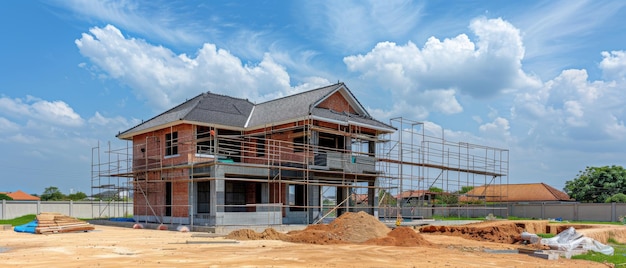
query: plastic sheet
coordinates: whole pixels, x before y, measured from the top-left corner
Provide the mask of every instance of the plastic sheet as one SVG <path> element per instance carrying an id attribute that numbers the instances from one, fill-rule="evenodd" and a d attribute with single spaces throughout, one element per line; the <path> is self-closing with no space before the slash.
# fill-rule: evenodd
<path id="1" fill-rule="evenodd" d="M 613 255 L 614 251 L 614 248 L 608 245 L 603 244 L 591 238 L 585 237 L 581 234 L 577 233 L 573 227 L 570 227 L 560 233 L 554 237 L 541 239 L 541 243 L 548 246 L 552 249 L 563 250 L 571 253 L 572 250 L 579 248 L 590 250 L 601 253 L 607 255 Z"/>

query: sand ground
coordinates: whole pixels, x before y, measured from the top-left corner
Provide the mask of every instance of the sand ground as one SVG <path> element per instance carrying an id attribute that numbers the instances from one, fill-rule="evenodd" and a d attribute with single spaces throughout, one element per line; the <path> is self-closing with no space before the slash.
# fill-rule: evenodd
<path id="1" fill-rule="evenodd" d="M 5 267 L 202 267 L 608 267 L 599 263 L 569 259 L 547 260 L 522 254 L 487 253 L 485 249 L 497 250 L 514 249 L 520 247 L 515 245 L 476 241 L 454 236 L 423 234 L 424 238 L 435 246 L 401 247 L 354 244 L 332 245 L 319 245 L 292 243 L 274 240 L 235 241 L 217 237 L 212 237 L 205 233 L 168 231 L 114 227 L 97 225 L 94 231 L 86 232 L 43 235 L 39 234 L 17 233 L 11 230 L 0 231 L 0 266 Z"/>

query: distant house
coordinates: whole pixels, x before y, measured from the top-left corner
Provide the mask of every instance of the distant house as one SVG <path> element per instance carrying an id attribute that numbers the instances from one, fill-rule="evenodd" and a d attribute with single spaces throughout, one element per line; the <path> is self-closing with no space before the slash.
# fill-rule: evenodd
<path id="1" fill-rule="evenodd" d="M 505 184 L 485 185 L 476 187 L 465 194 L 465 196 L 461 196 L 460 201 L 464 201 L 481 200 L 487 202 L 563 202 L 574 201 L 566 193 L 544 183 L 527 183 L 525 184 Z"/>
<path id="2" fill-rule="evenodd" d="M 352 193 L 351 195 L 351 199 L 354 203 L 356 205 L 368 205 L 369 203 L 369 198 L 368 194 L 360 194 Z"/>
<path id="3" fill-rule="evenodd" d="M 426 204 L 430 204 L 431 200 L 434 200 L 437 194 L 444 194 L 442 193 L 433 192 L 426 190 L 410 190 L 408 191 L 404 191 L 399 194 L 395 196 L 396 199 L 401 201 L 403 205 L 407 205 L 412 206 L 410 205 Z"/>
<path id="4" fill-rule="evenodd" d="M 4 194 L 12 198 L 13 200 L 18 201 L 39 201 L 40 199 L 39 197 L 28 194 L 20 190 L 18 190 L 14 192 L 0 192 L 0 194 Z"/>

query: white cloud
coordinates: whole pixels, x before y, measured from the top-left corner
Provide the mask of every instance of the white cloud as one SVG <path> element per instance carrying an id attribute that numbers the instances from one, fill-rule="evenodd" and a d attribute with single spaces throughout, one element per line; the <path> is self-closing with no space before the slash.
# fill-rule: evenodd
<path id="1" fill-rule="evenodd" d="M 44 119 L 52 120 L 57 123 L 61 125 L 74 126 L 78 126 L 83 124 L 83 120 L 78 114 L 74 112 L 72 108 L 63 101 L 55 101 L 51 102 L 45 101 L 39 101 L 32 104 L 32 109 L 40 116 Z"/>
<path id="2" fill-rule="evenodd" d="M 40 139 L 34 136 L 26 135 L 20 133 L 9 137 L 9 140 L 12 142 L 24 144 L 35 144 L 39 142 L 41 140 Z"/>
<path id="3" fill-rule="evenodd" d="M 599 65 L 603 72 L 604 79 L 613 80 L 617 80 L 617 81 L 626 79 L 626 51 L 613 51 L 609 52 L 603 51 L 601 54 L 603 58 Z"/>
<path id="4" fill-rule="evenodd" d="M 364 55 L 345 56 L 344 61 L 350 71 L 361 73 L 361 78 L 377 82 L 379 86 L 392 92 L 395 103 L 405 101 L 428 111 L 436 111 L 446 114 L 454 114 L 464 110 L 455 97 L 459 93 L 478 98 L 488 98 L 518 87 L 540 84 L 537 80 L 526 75 L 521 69 L 521 61 L 524 56 L 524 49 L 519 30 L 509 23 L 501 19 L 478 18 L 472 21 L 469 27 L 477 37 L 477 43 L 472 42 L 466 34 L 461 34 L 453 38 L 441 40 L 434 37 L 429 38 L 421 50 L 411 42 L 401 46 L 391 42 L 380 42 L 369 52 Z"/>
<path id="5" fill-rule="evenodd" d="M 610 115 L 609 121 L 605 126 L 605 127 L 604 131 L 614 139 L 619 140 L 623 140 L 626 135 L 626 126 L 624 125 L 624 121 L 623 119 L 619 119 L 615 116 L 614 115 Z"/>
<path id="6" fill-rule="evenodd" d="M 626 146 L 622 146 L 626 140 L 626 135 L 622 135 L 625 129 L 623 122 L 626 115 L 626 100 L 623 96 L 623 89 L 626 85 L 626 80 L 612 81 L 589 81 L 587 71 L 571 69 L 562 71 L 560 75 L 544 83 L 543 87 L 535 88 L 526 88 L 516 95 L 512 112 L 519 130 L 526 129 L 528 134 L 527 140 L 538 146 L 549 146 L 561 149 L 570 148 L 580 148 L 580 150 L 598 151 L 609 150 L 609 151 L 626 149 Z M 604 55 L 606 59 L 610 55 Z"/>
<path id="7" fill-rule="evenodd" d="M 55 125 L 75 127 L 80 126 L 84 123 L 84 120 L 66 103 L 62 101 L 48 101 L 35 98 L 31 96 L 27 96 L 26 100 L 18 99 L 12 99 L 5 97 L 0 98 L 0 112 L 10 116 L 26 117 L 28 119 Z"/>
<path id="8" fill-rule="evenodd" d="M 19 130 L 19 125 L 3 117 L 0 117 L 0 132 L 14 132 L 18 130 Z M 1 102 L 3 100 L 1 99 L 0 99 Z"/>
<path id="9" fill-rule="evenodd" d="M 120 116 L 109 118 L 105 117 L 98 112 L 96 112 L 93 117 L 89 118 L 88 122 L 93 125 L 102 126 L 108 126 L 113 129 L 117 126 L 123 127 L 127 127 L 138 122 L 132 121 L 134 122 L 129 122 L 127 119 Z"/>
<path id="10" fill-rule="evenodd" d="M 208 91 L 249 99 L 253 101 L 261 101 L 284 95 L 294 90 L 290 85 L 290 78 L 285 68 L 275 62 L 270 54 L 266 53 L 261 62 L 257 64 L 243 64 L 240 59 L 223 49 L 218 49 L 215 45 L 207 43 L 198 51 L 195 59 L 184 54 L 177 55 L 166 48 L 149 44 L 142 40 L 131 38 L 125 38 L 119 30 L 110 24 L 103 28 L 91 28 L 90 34 L 84 33 L 81 38 L 75 41 L 81 53 L 111 77 L 129 85 L 139 97 L 145 99 L 157 110 L 167 109 L 193 95 Z"/>
<path id="11" fill-rule="evenodd" d="M 495 138 L 505 141 L 510 139 L 510 129 L 509 122 L 507 119 L 500 117 L 496 117 L 493 122 L 487 123 L 479 126 L 479 131 L 481 132 L 481 136 L 485 138 Z"/>

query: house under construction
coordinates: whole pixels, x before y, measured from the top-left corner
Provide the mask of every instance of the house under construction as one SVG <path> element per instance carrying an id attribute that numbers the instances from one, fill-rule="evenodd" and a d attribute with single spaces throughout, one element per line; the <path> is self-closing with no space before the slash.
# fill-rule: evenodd
<path id="1" fill-rule="evenodd" d="M 105 150 L 106 157 L 100 157 L 100 147 L 92 163 L 92 194 L 112 189 L 132 189 L 134 219 L 138 221 L 206 226 L 297 224 L 314 224 L 329 215 L 337 216 L 347 211 L 362 210 L 374 215 L 388 214 L 389 204 L 381 202 L 394 196 L 396 209 L 411 205 L 397 197 L 404 191 L 438 187 L 451 194 L 466 185 L 508 184 L 508 150 L 463 143 L 452 143 L 426 133 L 423 124 L 398 118 L 386 123 L 373 119 L 344 83 L 339 83 L 258 104 L 242 99 L 210 93 L 203 93 L 175 107 L 117 135 L 119 139 L 128 141 L 128 148 Z"/>

